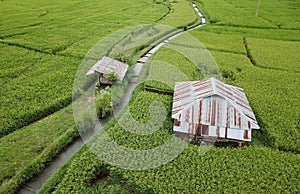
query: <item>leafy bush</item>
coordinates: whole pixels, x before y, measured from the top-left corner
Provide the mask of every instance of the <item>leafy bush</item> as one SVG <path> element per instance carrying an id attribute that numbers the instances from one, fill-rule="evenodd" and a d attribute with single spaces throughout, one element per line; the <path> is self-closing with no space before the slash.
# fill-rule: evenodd
<path id="1" fill-rule="evenodd" d="M 109 81 L 116 82 L 118 80 L 118 76 L 114 71 L 112 72 L 111 72 L 105 75 L 105 78 Z"/>
<path id="2" fill-rule="evenodd" d="M 113 110 L 112 107 L 111 96 L 110 92 L 106 91 L 105 91 L 102 93 L 96 98 L 95 103 L 96 112 L 98 117 L 100 118 L 104 118 L 112 114 Z"/>
<path id="3" fill-rule="evenodd" d="M 233 84 L 233 83 L 236 79 L 236 77 L 233 71 L 228 70 L 224 69 L 222 71 L 221 69 L 222 75 L 222 76 L 228 83 Z"/>

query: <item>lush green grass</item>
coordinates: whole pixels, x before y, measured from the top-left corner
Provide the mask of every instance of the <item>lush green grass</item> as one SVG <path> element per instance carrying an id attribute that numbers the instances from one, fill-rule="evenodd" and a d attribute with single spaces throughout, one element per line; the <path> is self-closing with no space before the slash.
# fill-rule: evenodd
<path id="1" fill-rule="evenodd" d="M 270 22 L 274 24 L 279 28 L 286 29 L 300 29 L 299 18 L 300 14 L 299 12 L 300 2 L 295 0 L 274 1 L 272 0 L 264 0 L 266 1 L 261 1 L 261 6 L 259 11 L 258 18 L 260 18 L 266 21 Z M 236 7 L 246 10 L 253 15 L 255 14 L 257 5 L 257 1 L 238 0 L 240 1 L 232 1 L 232 4 Z"/>
<path id="2" fill-rule="evenodd" d="M 0 162 L 3 167 L 0 173 L 1 193 L 12 193 L 25 181 L 37 173 L 59 152 L 78 135 L 74 126 L 73 116 L 69 107 L 33 124 L 28 124 L 57 111 L 71 102 L 71 93 L 74 76 L 81 59 L 90 48 L 101 39 L 110 33 L 122 28 L 133 25 L 157 22 L 158 23 L 171 24 L 177 27 L 185 26 L 187 22 L 194 21 L 195 17 L 193 11 L 189 16 L 185 16 L 186 20 L 174 20 L 167 19 L 169 12 L 167 3 L 162 4 L 148 0 L 143 2 L 134 0 L 113 2 L 103 1 L 92 1 L 53 2 L 24 1 L 16 3 L 12 1 L 1 1 L 1 12 L 0 39 L 1 71 L 0 76 L 1 90 L 0 137 L 1 157 Z M 184 0 L 179 0 L 179 4 L 186 7 L 182 11 L 179 6 L 175 6 L 176 2 L 171 2 L 171 13 L 178 17 L 185 12 L 192 10 L 189 3 Z M 15 129 L 21 129 L 12 133 Z"/>
<path id="3" fill-rule="evenodd" d="M 172 137 L 169 131 L 172 126 L 172 122 L 170 118 L 171 110 L 172 96 L 167 95 L 163 95 L 149 92 L 140 92 L 137 96 L 131 104 L 132 104 L 129 109 L 130 112 L 125 112 L 114 126 L 107 130 L 108 135 L 114 139 L 119 145 L 123 145 L 129 148 L 134 149 L 149 149 L 154 148 L 164 143 Z M 161 102 L 166 109 L 165 112 L 163 108 L 157 107 L 156 111 L 152 118 L 148 111 L 152 102 Z M 139 132 L 144 131 L 148 132 L 152 130 L 156 130 L 156 131 L 147 135 L 140 135 Z M 129 126 L 126 128 L 124 127 Z"/>
<path id="4" fill-rule="evenodd" d="M 13 1 L 8 1 L 1 2 L 3 11 L 1 15 L 5 21 L 1 29 L 1 36 L 13 36 L 7 37 L 2 42 L 11 42 L 47 52 L 61 52 L 65 50 L 69 50 L 69 47 L 75 47 L 82 46 L 78 50 L 82 52 L 78 57 L 83 57 L 86 52 L 98 41 L 106 35 L 124 27 L 144 23 L 151 23 L 159 18 L 167 12 L 167 8 L 162 4 L 157 4 L 152 1 L 147 1 L 143 2 L 134 0 L 132 1 L 126 1 L 124 0 L 116 2 L 102 1 L 99 0 L 95 1 L 83 1 L 62 2 L 58 1 L 54 2 L 45 1 L 41 2 L 37 1 L 23 1 L 17 4 Z M 96 38 L 95 42 L 88 43 L 85 41 Z M 13 35 L 17 33 L 21 35 Z M 46 14 L 41 16 L 44 12 Z"/>
<path id="5" fill-rule="evenodd" d="M 2 22 L 0 28 L 0 54 L 1 72 L 0 76 L 1 92 L 0 134 L 1 137 L 19 128 L 46 116 L 62 108 L 71 102 L 71 94 L 73 81 L 78 65 L 88 50 L 104 37 L 115 31 L 126 27 L 140 24 L 155 23 L 181 27 L 194 23 L 197 18 L 189 2 L 184 0 L 167 2 L 157 2 L 148 0 L 143 2 L 137 0 L 112 2 L 99 1 L 89 1 L 55 2 L 23 1 L 17 4 L 12 1 L 1 1 L 1 16 Z"/>
<path id="6" fill-rule="evenodd" d="M 0 51 L 0 55 L 4 57 L 0 59 L 1 63 L 1 95 L 0 100 L 2 101 L 1 108 L 1 118 L 0 137 L 5 135 L 16 129 L 26 125 L 34 121 L 58 110 L 71 102 L 71 91 L 74 75 L 70 72 L 76 72 L 78 60 L 71 58 L 60 56 L 55 57 L 31 51 L 26 49 L 13 46 L 8 46 L 4 45 Z"/>
<path id="7" fill-rule="evenodd" d="M 194 24 L 198 19 L 198 18 L 192 7 L 190 2 L 185 0 L 170 0 L 169 3 L 170 10 L 170 14 L 169 14 L 158 23 L 162 24 L 167 25 L 175 27 L 181 27 L 181 28 L 185 26 L 187 27 L 190 25 Z"/>
<path id="8" fill-rule="evenodd" d="M 225 81 L 244 88 L 261 126 L 261 130 L 254 134 L 253 142 L 259 143 L 283 150 L 293 151 L 299 153 L 300 149 L 299 134 L 299 100 L 300 95 L 299 90 L 299 53 L 298 55 L 300 35 L 298 17 L 299 15 L 300 5 L 298 1 L 262 1 L 259 17 L 255 17 L 255 10 L 257 5 L 257 1 L 253 1 L 239 0 L 235 1 L 217 0 L 213 1 L 201 0 L 199 4 L 205 11 L 209 17 L 210 24 L 196 31 L 189 33 L 198 39 L 210 50 L 224 75 L 227 76 Z"/>
<path id="9" fill-rule="evenodd" d="M 286 17 L 286 25 L 278 25 L 270 16 L 274 13 L 271 8 L 277 5 L 276 11 L 280 10 L 279 15 L 290 11 L 287 7 L 297 6 L 297 2 L 289 1 L 265 1 L 262 8 L 267 4 L 270 8 L 268 13 L 264 13 L 264 9 L 261 10 L 259 19 L 251 20 L 255 13 L 256 1 L 248 1 L 240 0 L 232 2 L 222 0 L 212 1 L 204 0 L 203 5 L 215 26 L 206 26 L 190 33 L 208 48 L 216 61 L 222 73 L 227 76 L 225 82 L 244 88 L 247 96 L 258 120 L 261 130 L 254 131 L 252 145 L 241 148 L 228 147 L 226 148 L 214 147 L 204 155 L 200 156 L 197 145 L 190 145 L 174 160 L 155 169 L 140 171 L 125 170 L 109 165 L 105 167 L 111 178 L 116 174 L 141 188 L 140 192 L 165 193 L 293 193 L 299 192 L 299 153 L 300 149 L 299 134 L 299 90 L 300 76 L 297 70 L 298 49 L 298 43 L 284 40 L 299 40 L 299 31 L 294 29 L 282 29 L 283 27 L 290 28 L 297 28 L 290 19 Z M 162 131 L 150 135 L 140 137 L 127 131 L 117 124 L 111 126 L 107 131 L 112 138 L 120 144 L 135 149 L 148 149 L 160 145 L 172 136 L 172 122 L 167 120 Z M 104 165 L 102 161 L 94 165 L 85 155 L 92 154 L 87 151 L 75 160 L 69 160 L 70 165 L 57 173 L 64 174 L 63 180 L 52 181 L 52 190 L 57 193 L 75 191 L 81 192 L 94 189 L 97 185 L 92 186 L 83 182 L 79 182 L 74 175 L 78 172 L 74 167 L 79 167 L 83 164 L 91 164 L 88 169 L 96 169 Z M 175 66 L 184 72 L 186 67 L 190 67 L 191 60 L 187 60 L 184 56 L 169 49 L 161 49 L 153 58 Z M 137 119 L 146 118 L 149 104 L 143 102 L 148 102 L 144 98 L 152 93 L 138 92 L 130 107 Z M 164 73 L 170 82 L 174 76 L 155 65 L 143 69 L 143 78 L 148 73 L 149 77 L 157 74 L 160 78 Z M 100 160 L 91 156 L 91 161 Z M 262 13 L 270 19 L 262 18 Z M 251 64 L 250 56 L 256 64 Z M 160 84 L 154 84 L 155 87 L 160 88 Z M 295 153 L 288 153 L 282 151 L 291 151 Z M 89 177 L 95 177 L 97 173 L 93 176 L 89 174 Z M 192 72 L 187 70 L 187 75 Z M 155 97 L 159 94 L 151 94 Z M 249 8 L 254 7 L 252 12 Z"/>
<path id="10" fill-rule="evenodd" d="M 41 118 L 60 109 L 71 102 L 71 95 L 74 76 L 81 59 L 88 50 L 104 36 L 118 29 L 131 25 L 153 22 L 167 12 L 167 8 L 163 5 L 156 4 L 150 1 L 122 1 L 115 2 L 101 1 L 90 1 L 54 2 L 24 1 L 16 3 L 15 1 L 1 1 L 1 14 L 0 39 L 1 71 L 0 76 L 1 90 L 0 137 L 1 156 L 0 160 L 2 169 L 0 173 L 1 193 L 12 193 L 25 181 L 40 170 L 77 135 L 73 115 L 70 107 L 24 128 L 21 127 Z M 6 136 L 1 137 L 19 128 L 19 130 Z M 112 14 L 106 14 L 108 9 Z M 129 7 L 119 6 L 123 4 Z M 123 21 L 124 17 L 128 18 Z"/>
<path id="11" fill-rule="evenodd" d="M 300 72 L 300 57 L 299 53 L 300 47 L 300 42 L 292 41 L 280 41 L 276 40 L 258 39 L 254 39 L 252 38 L 247 40 L 250 52 L 253 56 L 253 58 L 257 65 L 261 67 L 273 69 L 277 70 L 281 70 L 293 72 L 298 73 Z"/>
<path id="12" fill-rule="evenodd" d="M 60 151 L 77 137 L 78 133 L 75 127 L 72 111 L 72 107 L 70 106 L 56 113 L 6 136 L 1 138 L 0 145 L 0 163 L 2 168 L 0 170 L 0 179 L 1 185 L 0 189 L 1 193 L 13 193 L 19 185 L 40 171 L 45 166 L 47 162 L 51 161 Z"/>
<path id="13" fill-rule="evenodd" d="M 218 34 L 225 34 L 243 36 L 248 37 L 259 38 L 270 39 L 279 40 L 300 41 L 299 32 L 299 30 L 285 29 L 263 29 L 244 27 L 224 26 L 205 26 L 200 30 L 203 31 L 210 32 Z"/>
<path id="14" fill-rule="evenodd" d="M 240 192 L 251 193 L 258 193 L 295 192 L 299 191 L 298 178 L 299 180 L 299 155 L 295 155 L 276 151 L 261 147 L 245 147 L 240 149 L 232 148 L 213 148 L 205 155 L 199 157 L 197 146 L 190 145 L 181 155 L 171 162 L 156 169 L 141 171 L 129 171 L 107 166 L 106 169 L 112 177 L 116 174 L 121 174 L 124 179 L 129 181 L 126 183 L 134 183 L 137 188 L 141 188 L 140 193 L 150 192 L 153 193 L 200 193 L 218 193 L 222 191 L 226 193 Z M 79 182 L 78 177 L 82 174 L 81 167 L 91 170 L 85 172 L 92 172 L 91 169 L 100 168 L 103 163 L 96 157 L 88 151 L 72 161 L 70 166 L 65 170 L 64 179 L 55 189 L 53 193 L 66 193 L 74 191 L 78 192 L 91 191 L 96 187 L 101 185 L 101 183 L 91 186 L 86 182 L 90 180 L 92 176 L 86 176 L 85 182 Z M 92 161 L 98 161 L 98 163 L 92 163 Z"/>
<path id="15" fill-rule="evenodd" d="M 129 178 L 139 186 L 146 189 L 149 188 L 154 190 L 154 193 L 162 193 L 166 192 L 171 193 L 217 193 L 221 192 L 230 193 L 239 192 L 252 193 L 297 192 L 299 189 L 298 181 L 299 177 L 299 171 L 294 169 L 294 165 L 298 166 L 299 155 L 287 154 L 261 147 L 245 147 L 241 149 L 227 148 L 212 148 L 206 155 L 199 156 L 198 147 L 190 145 L 180 156 L 173 161 L 154 170 L 138 171 L 126 171 L 118 169 L 115 171 L 123 173 L 125 178 Z"/>
<path id="16" fill-rule="evenodd" d="M 258 1 L 252 0 L 238 0 L 234 1 L 222 0 L 201 0 L 202 4 L 209 16 L 209 20 L 211 24 L 217 25 L 238 26 L 258 28 L 286 28 L 299 29 L 300 27 L 298 19 L 300 15 L 299 12 L 300 3 L 296 1 L 282 1 L 266 0 L 261 2 L 261 6 L 258 17 L 255 17 L 257 5 Z"/>
<path id="17" fill-rule="evenodd" d="M 298 89 L 300 81 L 299 76 L 298 66 L 299 56 L 297 50 L 299 50 L 299 41 L 293 41 L 271 40 L 272 36 L 267 39 L 255 38 L 247 38 L 248 34 L 231 35 L 209 32 L 194 31 L 189 33 L 198 39 L 210 50 L 222 72 L 225 79 L 228 83 L 236 85 L 245 89 L 247 95 L 262 128 L 257 134 L 257 138 L 253 139 L 259 141 L 265 145 L 269 145 L 275 148 L 292 151 L 299 153 L 300 149 L 299 132 L 297 128 L 299 120 L 299 102 L 300 94 Z M 247 56 L 246 46 L 247 48 L 254 65 Z M 265 29 L 264 31 L 270 31 Z"/>
<path id="18" fill-rule="evenodd" d="M 63 178 L 66 173 L 67 170 L 71 163 L 74 159 L 74 158 L 78 157 L 84 152 L 87 150 L 87 147 L 84 145 L 71 157 L 58 169 L 60 170 L 58 170 L 44 183 L 42 187 L 42 188 L 37 192 L 42 194 L 46 193 L 50 193 L 54 191 L 56 186 Z"/>
<path id="19" fill-rule="evenodd" d="M 122 177 L 122 174 L 115 173 L 111 173 L 109 168 L 107 164 L 102 161 L 96 156 L 85 148 L 82 148 L 72 159 L 65 163 L 63 167 L 50 178 L 41 190 L 37 192 L 42 194 L 47 193 L 68 193 L 72 192 L 83 193 L 127 193 L 125 194 L 134 193 L 140 193 L 146 189 L 139 188 L 139 186 L 129 181 Z M 74 165 L 73 161 L 77 161 L 75 165 Z M 77 176 L 76 180 L 72 179 Z"/>
<path id="20" fill-rule="evenodd" d="M 246 38 L 246 43 L 254 64 L 252 64 L 246 53 L 246 49 L 242 35 L 232 35 L 193 31 L 189 33 L 198 39 L 210 50 L 220 69 L 226 82 L 244 88 L 255 114 L 259 121 L 261 128 L 255 135 L 254 142 L 280 149 L 300 153 L 299 131 L 297 127 L 299 120 L 299 101 L 300 95 L 299 90 L 300 76 L 298 68 L 299 55 L 297 51 L 299 47 L 300 42 L 252 38 Z"/>
<path id="21" fill-rule="evenodd" d="M 188 58 L 181 54 L 169 48 L 162 48 L 159 52 L 152 57 L 150 62 L 146 65 L 148 69 L 148 76 L 146 80 L 145 86 L 149 88 L 153 88 L 164 91 L 170 91 L 172 92 L 174 88 L 175 82 L 193 80 L 200 80 L 203 76 L 199 71 L 198 67 L 191 62 Z"/>
<path id="22" fill-rule="evenodd" d="M 168 63 L 171 66 L 178 69 L 179 70 L 189 79 L 192 80 L 198 80 L 202 78 L 202 76 L 200 72 L 198 71 L 198 67 L 194 64 L 185 56 L 169 48 L 164 48 L 158 52 L 152 59 L 154 60 L 161 61 Z M 166 73 L 168 72 L 163 72 Z"/>
<path id="23" fill-rule="evenodd" d="M 229 79 L 229 83 L 236 85 L 244 89 L 257 118 L 261 128 L 258 132 L 258 138 L 253 138 L 253 142 L 258 141 L 264 145 L 269 145 L 272 147 L 295 152 L 300 153 L 299 131 L 296 126 L 299 121 L 299 102 L 300 94 L 298 89 L 300 81 L 300 74 L 295 72 L 267 69 L 259 67 L 253 66 L 250 61 L 246 56 L 228 53 L 211 51 L 221 69 L 225 69 L 233 73 L 233 79 Z"/>
<path id="24" fill-rule="evenodd" d="M 213 50 L 217 51 L 234 53 L 239 54 L 246 54 L 246 52 L 245 48 L 243 44 L 243 39 L 241 35 L 229 35 L 219 34 L 201 31 L 190 31 L 189 34 L 196 38 L 209 50 Z"/>
<path id="25" fill-rule="evenodd" d="M 16 4 L 14 1 L 5 1 L 1 2 L 1 12 L 0 16 L 3 22 L 1 23 L 0 30 L 1 37 L 0 41 L 1 69 L 1 104 L 0 137 L 43 117 L 61 108 L 71 102 L 72 83 L 78 66 L 83 56 L 91 47 L 108 34 L 124 27 L 144 23 L 151 23 L 157 20 L 169 10 L 162 4 L 157 4 L 151 1 L 142 2 L 134 0 L 132 1 L 120 1 L 116 2 L 102 1 L 86 1 L 58 2 L 54 3 L 49 1 L 23 1 Z"/>
<path id="26" fill-rule="evenodd" d="M 255 17 L 256 10 L 258 1 L 238 0 L 234 1 L 222 0 L 198 0 L 198 5 L 205 11 L 208 21 L 211 25 L 203 27 L 200 31 L 205 31 L 220 34 L 230 34 L 248 37 L 282 40 L 299 41 L 299 20 L 300 6 L 298 1 L 288 0 L 283 1 L 275 0 L 270 0 L 262 1 L 258 17 Z"/>
<path id="27" fill-rule="evenodd" d="M 273 40 L 300 40 L 297 21 L 291 17 L 281 17 L 279 26 L 272 18 L 275 11 L 280 10 L 280 14 L 289 13 L 297 17 L 298 3 L 294 1 L 264 1 L 263 9 L 268 5 L 269 9 L 266 13 L 261 9 L 259 19 L 251 20 L 255 13 L 256 1 L 239 0 L 234 2 L 220 0 L 212 1 L 205 0 L 203 4 L 214 26 L 207 26 L 191 33 L 195 37 L 201 41 L 210 50 L 222 72 L 229 75 L 225 81 L 245 89 L 246 94 L 262 129 L 253 133 L 253 146 L 247 146 L 240 149 L 230 147 L 226 148 L 213 147 L 209 152 L 202 156 L 198 156 L 198 147 L 194 145 L 189 145 L 184 152 L 171 162 L 152 170 L 132 171 L 121 169 L 107 164 L 93 154 L 88 150 L 82 150 L 65 164 L 49 181 L 41 191 L 41 193 L 66 193 L 75 192 L 82 193 L 103 191 L 104 192 L 129 193 L 135 192 L 140 193 L 185 193 L 199 192 L 210 193 L 220 192 L 231 193 L 267 193 L 286 192 L 295 193 L 299 192 L 299 154 L 295 154 L 278 151 L 277 149 L 299 153 L 300 148 L 299 135 L 299 94 L 298 87 L 300 82 L 298 73 L 294 72 L 298 67 L 291 64 L 297 60 L 297 42 L 277 41 Z M 162 144 L 173 136 L 171 120 L 169 116 L 163 126 L 153 134 L 142 136 L 129 132 L 113 121 L 106 129 L 109 135 L 120 144 L 133 149 L 150 149 Z M 134 118 L 142 122 L 149 122 L 148 107 L 152 100 L 162 101 L 170 115 L 171 97 L 147 92 L 136 91 L 134 100 L 131 104 L 130 110 Z M 191 62 L 182 56 L 163 48 L 155 57 L 176 66 L 176 61 L 182 62 L 175 68 L 183 68 L 186 74 L 190 75 L 189 67 Z M 249 49 L 257 66 L 251 64 L 243 44 L 243 38 L 246 38 Z M 287 60 L 278 57 L 283 51 L 290 51 Z M 134 126 L 133 131 L 138 131 L 140 128 Z M 74 51 L 67 49 L 70 54 Z M 79 53 L 73 46 L 75 53 Z M 107 178 L 98 178 L 102 175 Z M 278 50 L 271 46 L 277 46 Z M 186 70 L 184 64 L 188 64 Z M 95 185 L 94 179 L 98 180 Z M 248 9 L 254 7 L 253 11 Z M 89 39 L 93 43 L 93 38 Z M 270 43 L 270 47 L 265 46 Z"/>
<path id="28" fill-rule="evenodd" d="M 205 1 L 204 5 L 206 10 L 209 14 L 209 19 L 210 23 L 218 25 L 240 26 L 259 27 L 263 26 L 266 27 L 272 28 L 276 28 L 276 25 L 259 17 L 258 18 L 254 18 L 255 14 L 256 2 L 252 1 L 250 1 L 238 2 L 240 7 L 236 7 L 232 2 L 224 0 L 220 1 L 216 1 Z M 252 7 L 252 10 L 255 12 L 250 12 Z"/>
<path id="29" fill-rule="evenodd" d="M 91 192 L 103 187 L 103 184 L 107 184 L 113 187 L 113 191 L 118 192 L 127 193 L 124 189 L 127 185 L 119 187 L 119 184 L 109 184 L 114 177 L 118 176 L 120 181 L 125 180 L 127 184 L 134 185 L 142 193 L 148 192 L 155 193 L 186 193 L 201 192 L 208 193 L 224 191 L 229 193 L 236 192 L 244 192 L 249 193 L 256 192 L 260 193 L 287 192 L 296 192 L 300 189 L 298 184 L 299 176 L 299 162 L 300 156 L 296 154 L 286 153 L 259 146 L 246 146 L 242 148 L 232 148 L 234 147 L 222 148 L 214 147 L 208 151 L 205 155 L 199 156 L 198 145 L 189 145 L 177 158 L 172 161 L 157 168 L 140 171 L 124 170 L 110 165 L 104 162 L 93 154 L 90 150 L 86 150 L 80 155 L 76 156 L 73 160 L 69 160 L 67 166 L 65 166 L 57 172 L 59 180 L 55 181 L 52 177 L 50 180 L 42 190 L 55 193 L 84 192 Z M 140 136 L 129 132 L 123 129 L 117 124 L 112 125 L 106 129 L 110 137 L 119 144 L 135 150 L 146 149 L 150 149 L 160 145 L 173 136 L 171 131 L 172 127 L 172 122 L 168 118 L 163 128 L 150 135 Z M 130 108 L 134 118 L 141 122 L 149 120 L 149 115 L 145 114 L 152 100 L 156 100 L 164 103 L 169 113 L 171 100 L 170 97 L 148 92 L 141 92 L 131 104 Z M 96 177 L 100 177 L 106 175 L 107 178 L 91 186 L 90 182 Z M 97 141 L 91 143 L 97 145 Z"/>

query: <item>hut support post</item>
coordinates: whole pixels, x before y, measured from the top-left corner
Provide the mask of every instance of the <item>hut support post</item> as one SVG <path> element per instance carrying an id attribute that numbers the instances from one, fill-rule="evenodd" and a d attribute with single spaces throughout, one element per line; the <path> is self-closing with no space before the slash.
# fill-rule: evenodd
<path id="1" fill-rule="evenodd" d="M 240 140 L 238 143 L 238 147 L 242 147 L 242 142 Z"/>

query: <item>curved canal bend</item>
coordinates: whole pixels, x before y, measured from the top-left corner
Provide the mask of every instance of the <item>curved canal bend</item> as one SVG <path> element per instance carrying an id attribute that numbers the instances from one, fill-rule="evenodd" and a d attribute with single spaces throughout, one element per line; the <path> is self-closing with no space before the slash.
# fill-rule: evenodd
<path id="1" fill-rule="evenodd" d="M 45 169 L 43 169 L 41 173 L 34 177 L 20 187 L 18 193 L 23 194 L 33 194 L 37 192 L 52 174 L 62 166 L 75 152 L 79 150 L 84 143 L 82 138 L 77 138 L 73 143 L 64 149 L 64 151 L 59 154 Z M 160 48 L 176 37 L 184 33 L 184 31 L 182 30 L 170 36 L 171 32 L 169 35 L 166 35 L 166 38 L 151 49 L 144 55 L 142 57 L 135 66 L 133 70 L 133 76 L 129 83 L 122 101 L 119 106 L 118 105 L 114 111 L 116 114 L 127 105 L 131 97 L 133 91 L 137 83 L 138 77 L 142 68 L 142 66 L 147 60 L 149 58 Z M 199 9 L 195 3 L 192 3 L 192 5 L 197 14 L 201 18 L 201 23 L 191 27 L 187 30 L 191 30 L 199 28 L 206 24 L 206 19 Z M 96 126 L 94 130 L 92 130 L 83 137 L 86 141 L 88 139 L 100 129 L 100 126 Z M 111 117 L 102 122 L 102 124 L 108 123 Z"/>

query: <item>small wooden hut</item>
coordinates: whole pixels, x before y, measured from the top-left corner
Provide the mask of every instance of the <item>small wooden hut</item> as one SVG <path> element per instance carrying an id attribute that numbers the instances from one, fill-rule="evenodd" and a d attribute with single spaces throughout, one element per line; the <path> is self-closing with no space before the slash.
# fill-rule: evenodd
<path id="1" fill-rule="evenodd" d="M 114 83 L 113 82 L 106 79 L 106 75 L 107 75 L 111 73 L 115 73 L 120 81 L 123 81 L 124 78 L 128 69 L 128 64 L 126 64 L 108 57 L 105 56 L 95 64 L 86 74 L 87 75 L 93 74 L 96 73 L 98 74 L 98 84 L 106 84 L 110 85 Z"/>
<path id="2" fill-rule="evenodd" d="M 176 133 L 176 136 L 181 138 L 189 142 L 196 137 L 205 138 L 209 139 L 211 137 L 223 141 L 251 141 L 251 130 L 260 128 L 253 112 L 250 106 L 243 89 L 233 86 L 225 84 L 213 78 L 201 81 L 185 82 L 180 82 L 176 83 L 174 92 L 172 112 L 172 117 L 174 120 L 174 125 L 173 129 Z"/>

